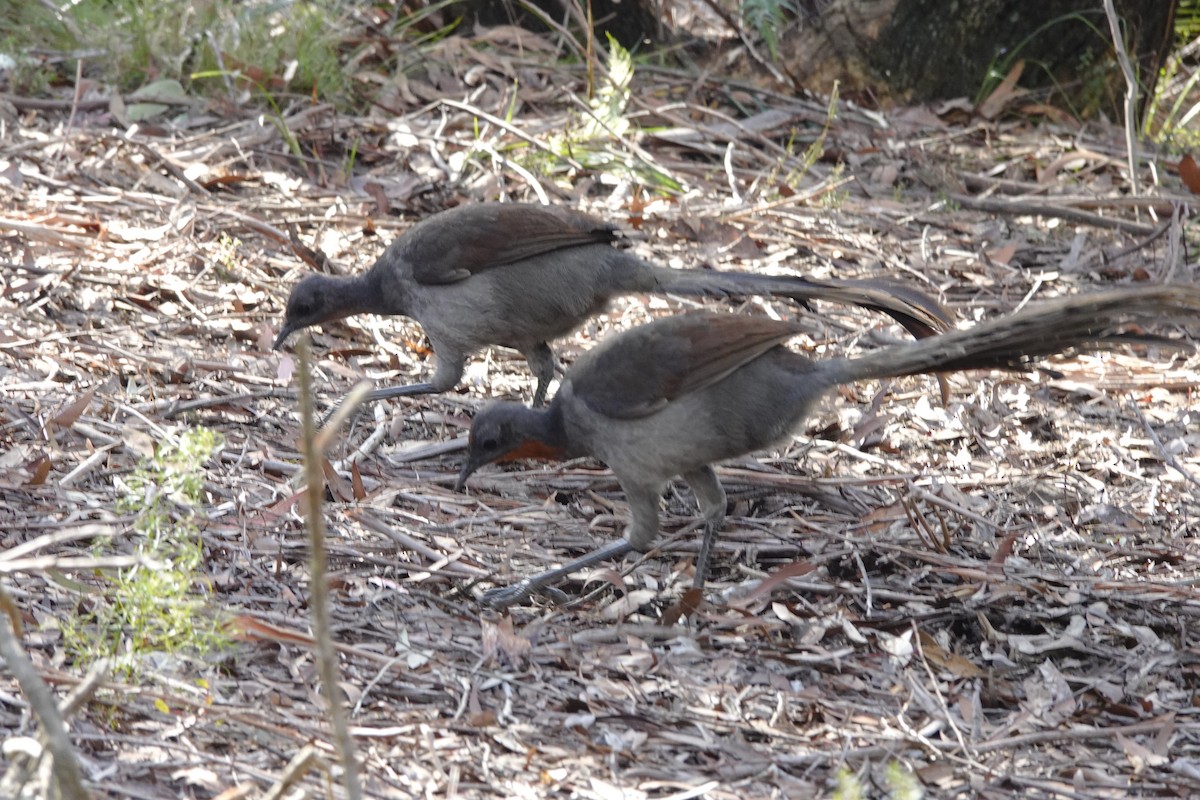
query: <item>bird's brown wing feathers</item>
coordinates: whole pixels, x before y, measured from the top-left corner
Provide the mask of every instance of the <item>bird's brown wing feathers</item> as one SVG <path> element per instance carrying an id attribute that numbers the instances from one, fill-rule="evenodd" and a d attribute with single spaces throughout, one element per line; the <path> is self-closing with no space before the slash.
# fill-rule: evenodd
<path id="1" fill-rule="evenodd" d="M 794 324 L 762 318 L 710 313 L 697 313 L 664 318 L 608 340 L 579 359 L 567 374 L 575 397 L 582 400 L 595 411 L 614 418 L 634 418 L 653 413 L 676 398 L 707 387 L 796 335 L 800 328 Z"/>
<path id="2" fill-rule="evenodd" d="M 411 229 L 403 238 L 402 257 L 412 265 L 413 276 L 419 283 L 433 285 L 454 283 L 486 270 L 510 264 L 558 250 L 589 244 L 610 243 L 618 239 L 617 229 L 613 226 L 567 208 L 529 204 L 484 203 L 457 207 L 431 217 Z"/>

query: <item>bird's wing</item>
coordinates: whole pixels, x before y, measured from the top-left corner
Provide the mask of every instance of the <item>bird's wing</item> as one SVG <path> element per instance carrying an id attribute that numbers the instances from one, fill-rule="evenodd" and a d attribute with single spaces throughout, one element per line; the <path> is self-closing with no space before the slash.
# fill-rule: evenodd
<path id="1" fill-rule="evenodd" d="M 635 418 L 653 413 L 678 397 L 703 389 L 758 358 L 770 349 L 796 335 L 799 329 L 795 324 L 762 318 L 710 313 L 698 313 L 667 317 L 612 337 L 577 360 L 566 376 L 575 396 L 595 411 L 614 418 Z"/>
<path id="2" fill-rule="evenodd" d="M 417 225 L 404 235 L 402 256 L 411 266 L 416 282 L 429 285 L 449 284 L 463 280 L 477 273 L 562 249 L 591 244 L 614 242 L 619 236 L 616 228 L 582 213 L 561 207 L 530 204 L 485 203 L 462 206 L 439 213 Z"/>

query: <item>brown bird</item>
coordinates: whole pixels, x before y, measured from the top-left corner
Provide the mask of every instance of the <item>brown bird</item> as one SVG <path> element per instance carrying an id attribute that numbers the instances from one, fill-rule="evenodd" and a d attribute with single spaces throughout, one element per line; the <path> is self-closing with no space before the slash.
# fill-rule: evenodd
<path id="1" fill-rule="evenodd" d="M 494 344 L 518 349 L 525 357 L 537 381 L 534 404 L 542 404 L 555 367 L 549 342 L 569 333 L 620 295 L 648 292 L 694 295 L 771 295 L 801 301 L 819 299 L 853 304 L 889 314 L 919 338 L 953 327 L 948 313 L 926 294 L 895 283 L 873 280 L 816 280 L 799 277 L 662 268 L 648 263 L 629 251 L 612 247 L 619 234 L 613 226 L 566 208 L 528 204 L 486 203 L 456 207 L 427 218 L 393 242 L 367 272 L 352 276 L 308 275 L 293 288 L 287 303 L 285 321 L 273 347 L 278 350 L 290 334 L 305 327 L 363 313 L 409 316 L 422 324 L 437 360 L 434 374 L 427 382 L 375 390 L 367 400 L 447 391 L 459 383 L 469 354 Z"/>
<path id="2" fill-rule="evenodd" d="M 696 563 L 694 587 L 702 588 L 712 543 L 724 516 L 726 497 L 711 464 L 765 448 L 788 436 L 806 417 L 816 400 L 836 386 L 859 380 L 983 368 L 1024 369 L 1036 358 L 1079 348 L 1095 348 L 1118 342 L 1158 343 L 1179 347 L 1177 340 L 1122 332 L 1122 323 L 1131 320 L 1195 320 L 1200 309 L 1200 289 L 1180 285 L 1112 290 L 1053 301 L 966 329 L 889 347 L 864 356 L 816 361 L 780 346 L 800 330 L 796 324 L 728 314 L 700 313 L 667 317 L 608 338 L 573 364 L 548 408 L 537 409 L 510 402 L 492 402 L 478 413 L 471 426 L 468 457 L 458 478 L 457 489 L 483 464 L 526 457 L 594 457 L 605 463 L 617 477 L 630 506 L 631 520 L 623 538 L 565 565 L 484 594 L 483 601 L 497 609 L 511 605 L 581 569 L 651 546 L 659 532 L 659 501 L 666 483 L 678 474 L 692 487 L 706 522 L 704 540 Z"/>

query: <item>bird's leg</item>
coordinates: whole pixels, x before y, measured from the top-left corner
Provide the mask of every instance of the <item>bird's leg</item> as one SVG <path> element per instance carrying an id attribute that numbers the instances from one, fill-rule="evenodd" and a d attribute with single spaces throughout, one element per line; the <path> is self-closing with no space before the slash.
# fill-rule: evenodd
<path id="1" fill-rule="evenodd" d="M 437 393 L 432 382 L 423 382 L 414 384 L 388 387 L 373 390 L 364 397 L 363 404 L 398 397 Z"/>
<path id="2" fill-rule="evenodd" d="M 633 549 L 627 540 L 619 539 L 559 567 L 525 578 L 515 584 L 487 591 L 479 598 L 482 604 L 498 610 L 524 602 L 534 595 L 559 582 L 571 574 L 607 561 L 620 558 Z"/>
<path id="3" fill-rule="evenodd" d="M 441 393 L 452 389 L 459 381 L 464 370 L 465 355 L 453 351 L 448 347 L 435 348 L 436 366 L 435 372 L 429 381 L 400 386 L 387 387 L 375 389 L 368 393 L 361 402 L 359 408 L 373 402 L 392 398 Z M 337 407 L 320 422 L 323 428 L 336 413 Z"/>
<path id="4" fill-rule="evenodd" d="M 550 383 L 553 378 L 555 368 L 553 352 L 546 342 L 540 342 L 530 347 L 521 349 L 524 356 L 536 381 L 536 387 L 532 403 L 535 408 L 543 405 Z"/>
<path id="5" fill-rule="evenodd" d="M 417 395 L 439 393 L 451 390 L 457 385 L 463 374 L 466 356 L 462 353 L 453 351 L 450 347 L 443 344 L 434 344 L 435 361 L 436 365 L 434 374 L 428 381 L 414 384 L 376 389 L 369 393 L 364 400 L 364 404 L 390 398 Z"/>
<path id="6" fill-rule="evenodd" d="M 706 579 L 712 550 L 724 520 L 726 505 L 726 495 L 713 469 L 708 466 L 683 474 L 683 476 L 693 491 L 705 520 L 704 535 L 696 561 L 693 582 L 693 589 L 703 589 Z"/>
<path id="7" fill-rule="evenodd" d="M 697 590 L 702 590 L 705 584 L 713 546 L 720 530 L 722 520 L 705 520 L 703 537 L 700 550 L 696 559 L 692 587 Z"/>
<path id="8" fill-rule="evenodd" d="M 481 602 L 497 609 L 525 601 L 534 594 L 573 573 L 607 561 L 619 558 L 634 550 L 644 552 L 649 549 L 658 533 L 658 509 L 662 486 L 634 484 L 630 481 L 622 481 L 631 511 L 631 521 L 623 538 L 602 547 L 560 567 L 526 578 L 516 584 L 487 592 L 481 597 Z"/>
<path id="9" fill-rule="evenodd" d="M 424 382 L 415 384 L 371 390 L 359 404 L 359 409 L 369 403 L 380 400 L 403 396 L 411 396 L 435 393 L 442 390 L 437 390 L 432 382 Z M 336 414 L 341 404 L 341 402 L 321 420 L 320 427 L 325 427 Z"/>

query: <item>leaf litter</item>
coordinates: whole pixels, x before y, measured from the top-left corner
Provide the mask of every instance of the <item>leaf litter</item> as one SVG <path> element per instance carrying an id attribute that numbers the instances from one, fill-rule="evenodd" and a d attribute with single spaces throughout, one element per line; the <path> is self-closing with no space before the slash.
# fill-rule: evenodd
<path id="1" fill-rule="evenodd" d="M 1200 792 L 1197 649 L 1200 434 L 1194 404 L 1199 361 L 1194 353 L 1108 353 L 1052 360 L 1041 373 L 952 376 L 948 405 L 926 379 L 847 387 L 824 403 L 792 443 L 721 466 L 731 503 L 705 602 L 687 593 L 699 539 L 693 500 L 677 488 L 665 497 L 664 534 L 655 552 L 564 585 L 566 606 L 539 601 L 501 617 L 474 603 L 477 592 L 573 557 L 620 533 L 627 506 L 612 475 L 590 462 L 485 470 L 462 496 L 451 491 L 463 432 L 488 397 L 528 398 L 533 384 L 519 355 L 500 349 L 476 357 L 458 391 L 369 409 L 352 420 L 325 465 L 336 642 L 369 796 L 794 797 L 829 795 L 846 769 L 885 792 L 887 770 L 899 764 L 935 796 L 1187 796 Z M 583 75 L 532 57 L 554 44 L 529 32 L 504 29 L 435 45 L 426 79 L 371 76 L 385 87 L 377 113 L 355 118 L 307 101 L 285 108 L 280 122 L 313 158 L 297 163 L 275 124 L 248 115 L 186 123 L 169 135 L 112 134 L 106 111 L 28 111 L 0 147 L 0 275 L 0 572 L 22 615 L 24 646 L 58 692 L 79 684 L 85 672 L 64 650 L 58 624 L 101 589 L 92 544 L 131 537 L 132 519 L 116 511 L 123 478 L 157 445 L 196 425 L 218 430 L 226 444 L 205 470 L 205 585 L 235 643 L 205 660 L 148 660 L 134 682 L 114 672 L 69 724 L 98 797 L 210 797 L 262 793 L 288 776 L 318 795 L 332 750 L 312 658 L 292 356 L 268 350 L 290 285 L 311 268 L 360 271 L 415 220 L 461 202 L 548 197 L 625 223 L 641 252 L 666 264 L 902 279 L 938 294 L 967 323 L 1052 296 L 1142 280 L 1195 281 L 1197 267 L 1168 246 L 1172 236 L 1196 231 L 1179 186 L 1134 201 L 1120 191 L 1120 130 L 1099 124 L 1055 138 L 1056 125 L 1019 118 L 946 122 L 929 108 L 880 116 L 842 108 L 811 168 L 788 143 L 822 131 L 825 106 L 717 78 L 638 70 L 625 112 L 635 123 L 583 164 L 549 145 L 580 113 Z M 330 409 L 359 378 L 407 383 L 430 370 L 420 328 L 405 320 L 356 318 L 314 330 L 320 401 Z M 814 358 L 878 347 L 904 335 L 870 314 L 823 305 L 805 319 Z M 559 351 L 567 362 L 610 332 L 699 305 L 682 299 L 627 297 L 581 328 Z M 0 725 L 7 740 L 33 732 L 16 685 L 5 676 Z M 759 299 L 705 305 L 789 318 L 798 312 L 786 302 Z M 658 198 L 633 191 L 648 169 L 679 193 Z M 741 117 L 747 98 L 770 116 Z M 353 141 L 353 179 L 342 170 Z"/>

